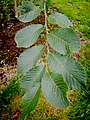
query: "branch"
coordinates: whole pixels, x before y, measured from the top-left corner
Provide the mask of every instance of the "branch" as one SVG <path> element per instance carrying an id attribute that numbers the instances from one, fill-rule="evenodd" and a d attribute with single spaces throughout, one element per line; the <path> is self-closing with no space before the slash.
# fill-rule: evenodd
<path id="1" fill-rule="evenodd" d="M 19 16 L 19 12 L 18 14 L 17 9 L 20 4 L 21 0 L 15 0 L 15 17 L 18 18 Z"/>
<path id="2" fill-rule="evenodd" d="M 46 0 L 44 0 L 44 7 L 45 19 L 45 24 L 46 32 L 48 35 L 48 31 L 47 22 L 47 18 L 46 5 Z"/>
<path id="3" fill-rule="evenodd" d="M 45 20 L 45 26 L 46 34 L 48 34 L 47 19 L 47 15 L 46 8 L 46 0 L 44 0 L 44 8 Z M 46 51 L 46 57 L 47 55 L 50 51 L 49 50 L 49 46 L 47 41 L 47 39 L 45 44 L 46 44 L 47 53 Z M 46 58 L 46 63 L 45 61 L 46 67 L 47 71 L 48 69 L 48 65 L 47 56 Z"/>
<path id="4" fill-rule="evenodd" d="M 44 0 L 44 7 L 45 19 L 45 26 L 46 34 L 48 34 L 48 30 L 47 23 L 47 18 L 46 5 L 46 0 Z M 49 53 L 49 46 L 46 40 L 47 53 Z"/>

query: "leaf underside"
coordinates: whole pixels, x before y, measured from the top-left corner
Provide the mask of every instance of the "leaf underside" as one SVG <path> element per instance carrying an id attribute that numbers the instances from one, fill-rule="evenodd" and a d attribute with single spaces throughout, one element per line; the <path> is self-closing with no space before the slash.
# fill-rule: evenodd
<path id="1" fill-rule="evenodd" d="M 70 28 L 59 28 L 55 30 L 54 30 L 48 34 L 47 35 L 47 40 L 51 47 L 58 52 L 62 54 L 66 54 L 69 52 L 67 51 L 74 52 L 78 52 L 80 49 L 80 39 L 76 33 L 77 32 L 75 32 Z"/>
<path id="2" fill-rule="evenodd" d="M 39 7 L 35 7 L 35 9 L 24 14 L 20 16 L 19 17 L 18 19 L 22 22 L 27 23 L 25 22 L 30 22 L 39 16 L 37 15 L 40 15 L 41 9 L 40 11 Z"/>
<path id="3" fill-rule="evenodd" d="M 45 46 L 41 45 L 37 46 L 35 46 L 31 48 L 28 49 L 22 53 L 20 55 L 17 62 L 17 73 L 20 74 L 24 74 L 25 75 L 28 71 L 29 70 L 35 66 L 37 62 L 40 58 L 43 53 Z"/>
<path id="4" fill-rule="evenodd" d="M 53 24 L 57 24 L 61 27 L 64 28 L 68 28 L 69 26 L 73 26 L 72 22 L 71 22 L 64 14 L 60 13 L 55 12 L 57 13 L 53 13 L 48 17 L 48 21 Z"/>
<path id="5" fill-rule="evenodd" d="M 36 7 L 33 2 L 28 1 L 24 1 L 23 3 L 22 1 L 22 5 L 18 7 L 17 11 L 22 13 L 20 14 L 22 15 L 30 11 L 33 11 Z"/>
<path id="6" fill-rule="evenodd" d="M 42 77 L 44 73 L 44 68 L 41 64 L 40 66 L 35 67 L 29 70 L 26 75 L 25 75 L 21 81 L 21 87 L 23 90 L 24 94 L 22 98 L 22 103 L 23 111 L 21 115 L 21 120 L 24 120 L 25 116 L 30 112 L 35 109 L 36 106 L 38 102 L 40 94 L 41 83 Z"/>
<path id="7" fill-rule="evenodd" d="M 62 76 L 60 74 L 50 73 L 46 72 L 43 77 L 42 82 L 42 90 L 45 97 L 48 102 L 54 106 L 60 108 L 66 108 L 69 104 L 68 100 L 66 96 L 66 91 L 67 93 L 68 88 L 66 84 L 63 80 Z"/>
<path id="8" fill-rule="evenodd" d="M 33 24 L 31 25 L 30 25 L 18 31 L 15 36 L 15 42 L 17 43 L 17 47 L 22 47 L 26 48 L 29 47 L 34 44 L 37 40 L 37 39 L 42 31 L 44 27 L 43 26 L 42 24 Z"/>
<path id="9" fill-rule="evenodd" d="M 33 68 L 30 69 L 26 74 L 27 75 L 24 75 L 23 79 L 21 81 L 21 87 L 24 93 L 27 91 L 28 91 L 29 87 L 31 87 L 35 85 L 33 84 L 40 83 L 42 79 L 42 75 L 44 74 L 44 66 L 42 65 L 38 65 L 40 66 L 37 66 Z"/>
<path id="10" fill-rule="evenodd" d="M 30 112 L 35 109 L 36 106 L 38 102 L 40 94 L 40 84 L 39 83 L 37 84 L 28 91 L 26 92 L 22 99 L 22 105 L 23 111 L 20 117 L 21 120 L 24 120 L 25 116 Z"/>
<path id="11" fill-rule="evenodd" d="M 59 54 L 56 54 L 52 53 L 54 54 L 49 54 L 48 56 L 48 60 L 49 66 L 52 71 L 56 73 L 62 74 L 64 79 L 66 82 L 70 90 L 71 89 L 75 89 L 75 90 L 77 89 L 86 90 L 86 85 L 85 87 L 86 83 L 86 75 L 83 68 L 80 63 L 76 62 L 75 59 L 69 56 L 63 56 Z"/>

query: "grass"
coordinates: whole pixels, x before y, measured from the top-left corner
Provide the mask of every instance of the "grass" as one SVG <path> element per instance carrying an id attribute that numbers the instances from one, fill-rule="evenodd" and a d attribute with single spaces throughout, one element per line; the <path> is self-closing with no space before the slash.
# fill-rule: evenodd
<path id="1" fill-rule="evenodd" d="M 19 78 L 16 78 L 12 80 L 6 88 L 1 91 L 0 92 L 0 120 L 5 120 L 9 119 L 17 113 L 17 111 L 21 111 L 21 95 L 20 82 Z"/>
<path id="2" fill-rule="evenodd" d="M 73 106 L 69 107 L 69 109 L 67 113 L 68 119 L 71 120 L 90 120 L 90 94 L 87 94 L 83 91 L 77 91 L 77 97 Z"/>
<path id="3" fill-rule="evenodd" d="M 80 58 L 78 60 L 84 67 L 86 72 L 87 80 L 87 84 L 89 88 L 90 86 L 90 44 L 85 45 L 83 48 L 82 47 L 79 53 Z"/>
<path id="4" fill-rule="evenodd" d="M 26 120 L 67 120 L 66 111 L 66 109 L 58 109 L 52 106 L 48 103 L 47 102 L 43 96 L 42 93 L 38 104 L 34 111 L 33 111 L 28 115 Z"/>
<path id="5" fill-rule="evenodd" d="M 90 0 L 51 0 L 51 3 L 52 5 L 57 7 L 59 11 L 60 12 L 64 14 L 69 17 L 76 26 L 75 25 L 75 30 L 79 32 L 78 33 L 82 36 L 83 36 L 87 39 L 90 39 Z"/>

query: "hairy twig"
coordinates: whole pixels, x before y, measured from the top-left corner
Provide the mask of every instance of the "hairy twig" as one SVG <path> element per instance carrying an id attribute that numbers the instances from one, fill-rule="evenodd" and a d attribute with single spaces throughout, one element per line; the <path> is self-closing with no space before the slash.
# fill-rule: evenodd
<path id="1" fill-rule="evenodd" d="M 47 22 L 47 18 L 46 5 L 46 0 L 44 0 L 44 7 L 45 19 L 45 24 L 46 32 L 48 35 L 48 31 Z"/>
<path id="2" fill-rule="evenodd" d="M 44 8 L 45 20 L 45 26 L 46 34 L 48 34 L 48 30 L 47 23 L 47 18 L 46 5 L 46 0 L 44 0 Z M 49 46 L 46 40 L 47 53 L 49 53 Z"/>

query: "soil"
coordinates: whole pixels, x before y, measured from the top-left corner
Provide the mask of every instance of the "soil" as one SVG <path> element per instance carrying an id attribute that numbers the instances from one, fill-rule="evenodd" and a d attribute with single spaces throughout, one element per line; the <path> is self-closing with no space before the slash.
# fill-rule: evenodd
<path id="1" fill-rule="evenodd" d="M 17 49 L 16 44 L 14 40 L 14 39 L 16 32 L 28 24 L 25 24 L 24 24 L 20 22 L 16 19 L 10 23 L 8 23 L 8 25 L 2 28 L 1 27 L 0 34 L 0 79 L 1 77 L 0 84 L 0 88 L 1 90 L 3 84 L 4 85 L 6 86 L 8 82 L 12 77 L 13 76 L 15 76 L 15 73 L 16 69 L 15 71 L 16 62 L 17 58 L 19 55 L 23 50 L 22 48 L 18 48 Z M 27 23 L 29 24 L 31 23 Z"/>
<path id="2" fill-rule="evenodd" d="M 0 47 L 0 60 L 3 60 L 5 64 L 12 65 L 16 64 L 16 59 L 23 50 L 22 48 L 18 48 L 17 49 L 16 44 L 14 40 L 15 35 L 17 31 L 26 26 L 30 24 L 31 23 L 25 23 L 27 24 L 17 21 L 19 20 L 17 20 L 13 21 L 13 22 L 8 24 L 8 25 L 3 28 L 2 29 L 0 32 L 0 37 L 1 35 L 0 40 L 0 44 L 1 42 Z"/>

